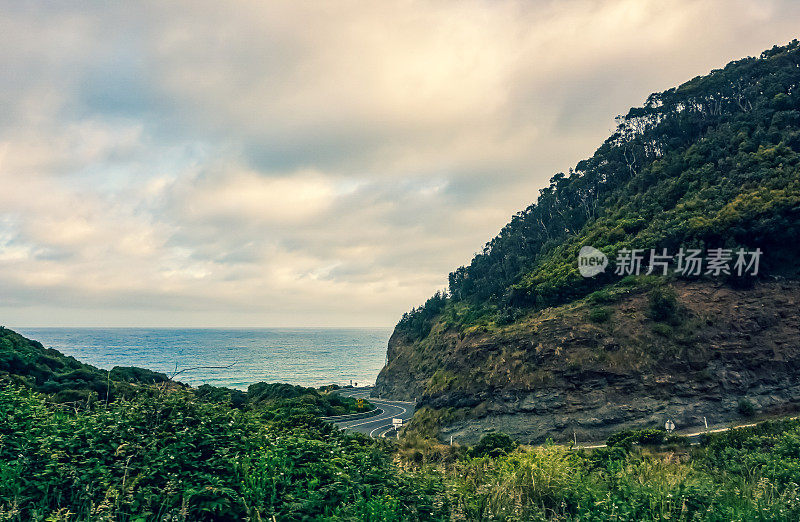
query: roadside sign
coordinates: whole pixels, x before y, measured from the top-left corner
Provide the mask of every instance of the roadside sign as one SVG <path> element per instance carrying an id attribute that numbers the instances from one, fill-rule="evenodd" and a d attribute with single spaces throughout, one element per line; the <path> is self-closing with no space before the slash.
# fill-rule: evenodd
<path id="1" fill-rule="evenodd" d="M 667 420 L 665 424 L 665 427 L 666 431 L 671 433 L 675 429 L 675 425 L 673 421 L 671 420 Z"/>
<path id="2" fill-rule="evenodd" d="M 396 428 L 402 427 L 403 423 L 403 419 L 399 418 L 393 418 L 392 421 L 393 426 Z"/>

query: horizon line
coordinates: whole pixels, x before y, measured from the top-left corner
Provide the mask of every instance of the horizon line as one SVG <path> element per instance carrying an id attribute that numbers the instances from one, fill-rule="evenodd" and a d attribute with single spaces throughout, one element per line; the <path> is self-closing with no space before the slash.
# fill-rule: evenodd
<path id="1" fill-rule="evenodd" d="M 387 329 L 394 328 L 395 325 L 387 326 L 329 326 L 322 325 L 288 326 L 192 326 L 182 325 L 158 326 L 136 325 L 80 325 L 76 326 L 68 325 L 31 325 L 9 326 L 0 324 L 0 327 L 12 330 L 21 329 L 195 329 L 222 330 L 226 329 L 235 330 L 283 329 Z"/>

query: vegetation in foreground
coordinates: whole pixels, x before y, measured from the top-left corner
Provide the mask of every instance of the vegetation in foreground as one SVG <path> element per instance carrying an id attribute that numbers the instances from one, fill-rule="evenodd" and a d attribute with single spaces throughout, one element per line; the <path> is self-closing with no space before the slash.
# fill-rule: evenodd
<path id="1" fill-rule="evenodd" d="M 501 434 L 492 434 L 473 448 L 450 447 L 408 437 L 397 444 L 340 431 L 292 407 L 243 408 L 198 399 L 196 391 L 159 385 L 139 390 L 133 397 L 75 407 L 56 404 L 38 392 L 6 382 L 0 390 L 0 520 L 388 520 L 798 520 L 800 511 L 800 421 L 772 422 L 705 437 L 700 446 L 689 446 L 679 438 L 666 438 L 655 430 L 622 434 L 609 441 L 610 447 L 590 451 L 549 444 L 539 447 L 518 447 Z"/>
<path id="2" fill-rule="evenodd" d="M 17 521 L 39 520 L 180 521 L 209 520 L 652 520 L 795 520 L 800 518 L 800 421 L 775 422 L 707 437 L 698 448 L 656 429 L 620 433 L 609 439 L 609 447 L 588 452 L 550 443 L 540 447 L 519 446 L 504 434 L 490 433 L 474 447 L 444 446 L 409 433 L 398 443 L 342 432 L 320 420 L 320 416 L 360 410 L 356 401 L 327 390 L 260 382 L 244 392 L 208 386 L 193 389 L 135 367 L 107 372 L 85 365 L 3 328 L 0 341 L 0 520 Z"/>

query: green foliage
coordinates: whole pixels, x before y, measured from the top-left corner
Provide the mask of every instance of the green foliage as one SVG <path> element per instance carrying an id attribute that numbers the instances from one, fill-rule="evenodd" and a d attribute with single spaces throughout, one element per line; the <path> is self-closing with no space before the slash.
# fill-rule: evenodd
<path id="1" fill-rule="evenodd" d="M 314 424 L 317 417 L 342 415 L 366 412 L 375 407 L 367 401 L 340 395 L 334 392 L 341 387 L 335 386 L 327 386 L 316 389 L 282 383 L 268 383 L 260 382 L 250 386 L 247 392 L 223 387 L 216 387 L 205 384 L 193 391 L 195 396 L 201 401 L 225 405 L 235 408 L 256 411 L 266 419 L 284 422 L 302 422 Z"/>
<path id="2" fill-rule="evenodd" d="M 123 367 L 117 366 L 111 369 L 110 374 L 111 379 L 116 381 L 149 384 L 154 384 L 166 382 L 169 380 L 165 374 L 138 367 Z"/>
<path id="3" fill-rule="evenodd" d="M 738 401 L 737 407 L 737 411 L 742 415 L 746 417 L 751 417 L 755 415 L 756 409 L 752 402 L 751 402 L 745 398 L 743 398 Z"/>
<path id="4" fill-rule="evenodd" d="M 678 316 L 679 308 L 675 291 L 670 287 L 665 286 L 654 288 L 650 293 L 648 303 L 648 311 L 649 315 L 653 320 L 665 322 L 674 320 Z"/>
<path id="5" fill-rule="evenodd" d="M 322 416 L 331 416 L 368 411 L 374 407 L 368 402 L 363 400 L 359 403 L 356 399 L 340 395 L 336 393 L 322 393 L 314 389 L 282 383 L 265 383 L 261 382 L 249 386 L 246 396 L 246 400 L 249 407 L 261 411 L 265 417 L 275 420 L 297 418 L 312 418 Z"/>
<path id="6" fill-rule="evenodd" d="M 223 387 L 215 387 L 207 384 L 203 384 L 194 392 L 197 398 L 206 402 L 224 404 L 228 404 L 233 407 L 238 408 L 244 407 L 247 403 L 247 394 L 239 390 L 231 389 Z"/>
<path id="7" fill-rule="evenodd" d="M 131 394 L 137 385 L 165 382 L 166 375 L 139 368 L 129 367 L 116 367 L 109 372 L 80 362 L 72 357 L 66 356 L 55 350 L 46 348 L 41 343 L 26 338 L 4 327 L 0 327 L 0 379 L 12 380 L 38 391 L 50 394 L 53 400 L 60 402 L 84 402 L 125 396 Z"/>
<path id="8" fill-rule="evenodd" d="M 778 498 L 793 491 L 797 494 L 800 481 L 800 421 L 796 419 L 765 422 L 749 428 L 740 428 L 721 433 L 710 434 L 704 437 L 701 442 L 705 449 L 701 462 L 704 469 L 709 471 L 718 470 L 724 471 L 732 483 L 739 482 L 745 488 L 742 493 L 753 495 L 768 495 L 773 498 Z"/>
<path id="9" fill-rule="evenodd" d="M 579 275 L 576 264 L 578 250 L 590 244 L 612 257 L 620 248 L 667 249 L 674 254 L 680 248 L 760 248 L 765 254 L 759 272 L 798 276 L 795 260 L 800 253 L 800 86 L 800 45 L 796 42 L 764 52 L 760 57 L 742 59 L 664 92 L 652 94 L 642 107 L 634 108 L 618 119 L 617 129 L 590 158 L 580 162 L 569 173 L 557 173 L 532 205 L 517 214 L 468 264 L 450 273 L 448 301 L 464 306 L 453 326 L 480 324 L 485 316 L 495 314 L 500 325 L 516 319 L 505 310 L 545 307 L 565 303 L 599 290 L 618 279 L 608 271 L 590 280 Z M 398 324 L 398 331 L 420 340 L 429 334 L 438 313 L 449 307 L 439 298 L 431 303 L 433 310 L 415 309 Z M 733 285 L 747 284 L 739 276 L 731 275 Z"/>
<path id="10" fill-rule="evenodd" d="M 445 292 L 437 291 L 432 297 L 428 299 L 424 305 L 413 309 L 410 312 L 404 313 L 398 324 L 398 329 L 413 339 L 421 339 L 427 336 L 430 331 L 435 319 L 445 309 L 447 302 L 447 296 Z"/>
<path id="11" fill-rule="evenodd" d="M 509 436 L 503 433 L 490 433 L 483 436 L 477 444 L 471 448 L 470 454 L 474 457 L 495 457 L 509 453 L 514 450 L 517 446 L 516 442 Z"/>
<path id="12" fill-rule="evenodd" d="M 682 442 L 686 440 L 682 437 L 671 435 L 662 430 L 656 429 L 630 429 L 620 431 L 610 436 L 607 440 L 607 445 L 610 447 L 616 446 L 629 447 L 634 444 L 645 445 L 657 445 L 669 443 Z"/>
<path id="13" fill-rule="evenodd" d="M 636 430 L 620 434 L 614 446 L 588 451 L 572 451 L 562 446 L 548 445 L 490 459 L 480 458 L 459 460 L 447 473 L 449 485 L 446 502 L 453 506 L 454 518 L 470 520 L 636 520 L 798 520 L 800 516 L 800 421 L 785 421 L 708 436 L 703 448 L 678 446 L 667 436 L 666 443 L 671 445 L 663 451 L 653 444 L 661 444 L 665 434 L 656 430 Z M 646 446 L 623 445 L 631 439 Z"/>
<path id="14" fill-rule="evenodd" d="M 509 306 L 504 308 L 498 313 L 495 321 L 497 325 L 506 325 L 514 323 L 516 320 L 524 314 L 524 311 L 518 308 Z"/>
<path id="15" fill-rule="evenodd" d="M 598 305 L 609 304 L 617 301 L 617 297 L 610 291 L 606 289 L 602 289 L 591 293 L 587 298 L 590 304 Z"/>
<path id="16" fill-rule="evenodd" d="M 673 334 L 673 330 L 668 324 L 660 323 L 655 323 L 652 327 L 653 332 L 660 336 L 667 338 L 671 338 Z"/>
<path id="17" fill-rule="evenodd" d="M 183 387 L 180 383 L 173 382 L 164 374 L 137 367 L 114 367 L 110 372 L 82 363 L 55 350 L 44 348 L 39 342 L 28 339 L 8 329 L 0 327 L 0 378 L 17 382 L 47 395 L 55 402 L 89 404 L 96 401 L 112 400 L 133 395 L 139 392 L 143 386 L 158 384 L 173 387 Z M 260 409 L 266 411 L 265 415 L 275 418 L 297 415 L 309 418 L 356 413 L 372 409 L 372 405 L 365 401 L 360 404 L 354 399 L 326 391 L 279 383 L 258 383 L 251 386 L 246 393 L 239 390 L 202 385 L 195 392 L 195 397 L 201 401 L 228 405 L 237 408 Z"/>
<path id="18" fill-rule="evenodd" d="M 77 411 L 50 404 L 40 394 L 5 384 L 0 391 L 0 491 L 0 517 L 10 520 L 45 520 L 71 513 L 68 520 L 260 520 L 357 519 L 365 513 L 390 513 L 379 506 L 391 506 L 392 520 L 424 520 L 441 518 L 441 509 L 431 503 L 435 485 L 401 476 L 392 468 L 385 447 L 364 437 L 346 435 L 326 423 L 278 423 L 266 420 L 257 410 L 247 411 L 198 400 L 193 393 L 178 389 L 158 391 Z"/>
<path id="19" fill-rule="evenodd" d="M 603 307 L 595 307 L 590 310 L 589 314 L 589 318 L 592 322 L 597 323 L 602 323 L 608 321 L 611 315 L 611 311 L 607 308 Z"/>
<path id="20" fill-rule="evenodd" d="M 307 395 L 320 395 L 316 390 L 299 386 L 283 383 L 271 383 L 259 382 L 248 387 L 247 395 L 249 400 L 253 402 L 258 402 L 275 400 L 280 399 L 293 399 Z"/>

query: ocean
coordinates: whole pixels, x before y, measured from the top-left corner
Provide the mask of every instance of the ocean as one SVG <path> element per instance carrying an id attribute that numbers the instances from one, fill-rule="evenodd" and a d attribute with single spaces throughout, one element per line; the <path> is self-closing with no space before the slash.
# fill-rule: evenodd
<path id="1" fill-rule="evenodd" d="M 88 364 L 105 369 L 117 366 L 136 366 L 170 374 L 184 369 L 208 366 L 231 366 L 217 369 L 200 368 L 180 373 L 175 379 L 193 386 L 207 384 L 245 390 L 251 384 L 258 382 L 282 382 L 313 387 L 330 384 L 373 384 L 386 359 L 386 348 L 391 329 L 286 328 L 240 329 L 93 328 L 14 328 L 21 334 Z"/>

